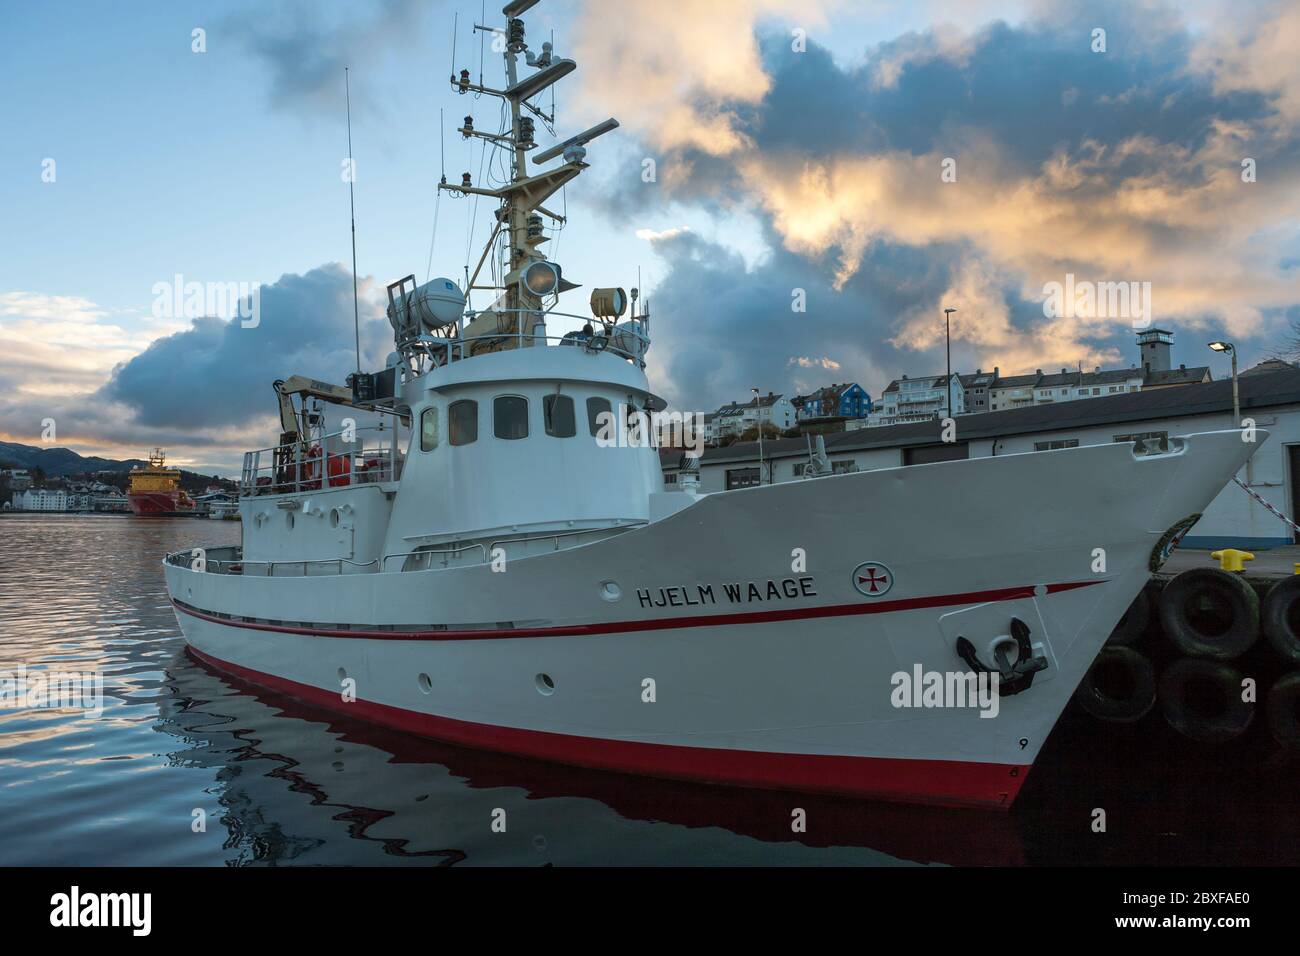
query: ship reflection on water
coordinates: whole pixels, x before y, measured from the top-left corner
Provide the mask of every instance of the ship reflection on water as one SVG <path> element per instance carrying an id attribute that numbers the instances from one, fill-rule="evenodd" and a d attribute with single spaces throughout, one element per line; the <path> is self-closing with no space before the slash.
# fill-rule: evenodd
<path id="1" fill-rule="evenodd" d="M 226 845 L 236 862 L 379 863 L 406 860 L 445 865 L 463 862 L 503 864 L 889 864 L 896 863 L 1015 864 L 1025 862 L 1014 820 L 1008 814 L 881 804 L 809 794 L 734 789 L 592 771 L 454 747 L 392 731 L 323 711 L 214 671 L 182 654 L 169 668 L 160 729 L 192 744 L 170 756 L 178 764 L 216 769 L 221 824 L 230 830 Z M 492 831 L 503 809 L 505 833 Z M 798 811 L 807 828 L 796 833 Z"/>
<path id="2" fill-rule="evenodd" d="M 211 670 L 181 654 L 169 669 L 161 729 L 193 743 L 171 759 L 214 768 L 222 785 L 217 795 L 232 862 L 575 864 L 944 864 L 957 865 L 1192 864 L 1294 864 L 1300 857 L 1294 798 L 1298 767 L 1260 743 L 1216 754 L 1180 742 L 1155 721 L 1113 729 L 1071 709 L 1012 813 L 905 806 L 809 794 L 733 789 L 588 771 L 442 745 L 321 711 Z M 1097 830 L 1098 810 L 1105 810 L 1105 833 Z M 503 810 L 506 832 L 492 831 Z M 794 827 L 798 809 L 807 827 Z"/>
<path id="3" fill-rule="evenodd" d="M 1300 864 L 1299 764 L 1275 752 L 1258 721 L 1245 738 L 1217 748 L 1183 742 L 1153 712 L 1136 725 L 1106 725 L 1068 708 L 1010 813 L 900 806 L 813 795 L 738 790 L 572 769 L 442 745 L 309 708 L 213 671 L 187 657 L 157 563 L 165 551 L 239 536 L 238 525 L 166 518 L 145 522 L 104 517 L 23 515 L 0 518 L 0 667 L 91 669 L 104 674 L 104 716 L 0 705 L 0 865 L 249 865 L 284 864 L 539 865 Z M 1105 810 L 1105 833 L 1093 832 L 1098 810 Z M 807 830 L 795 832 L 795 810 L 802 810 Z"/>

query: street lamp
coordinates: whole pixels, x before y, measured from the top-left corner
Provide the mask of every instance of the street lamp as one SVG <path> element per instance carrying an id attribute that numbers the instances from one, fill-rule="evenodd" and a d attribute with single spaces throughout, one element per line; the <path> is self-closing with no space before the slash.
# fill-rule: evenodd
<path id="1" fill-rule="evenodd" d="M 950 331 L 950 315 L 958 310 L 954 308 L 944 308 L 945 320 L 947 363 L 947 417 L 953 417 L 952 401 L 951 396 L 951 354 Z"/>
<path id="2" fill-rule="evenodd" d="M 1239 396 L 1237 352 L 1233 344 L 1221 341 L 1216 341 L 1208 344 L 1209 348 L 1220 353 L 1230 353 L 1231 358 L 1234 428 L 1241 428 L 1241 422 Z"/>
<path id="3" fill-rule="evenodd" d="M 758 431 L 759 451 L 759 483 L 763 484 L 763 426 L 761 410 L 760 391 L 756 386 L 750 389 L 754 395 L 755 408 Z"/>

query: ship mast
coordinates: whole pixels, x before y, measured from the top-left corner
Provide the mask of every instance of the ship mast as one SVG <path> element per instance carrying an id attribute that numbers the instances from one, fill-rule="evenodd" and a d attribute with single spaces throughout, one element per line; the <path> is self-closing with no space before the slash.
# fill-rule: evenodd
<path id="1" fill-rule="evenodd" d="M 542 230 L 542 215 L 562 224 L 565 218 L 546 209 L 542 203 L 586 168 L 584 144 L 619 125 L 612 118 L 532 157 L 536 165 L 562 156 L 562 165 L 530 176 L 527 169 L 528 152 L 536 147 L 533 115 L 550 124 L 555 119 L 528 101 L 577 68 L 573 60 L 554 57 L 550 43 L 543 43 L 540 56 L 530 51 L 525 40 L 525 26 L 519 16 L 539 0 L 514 0 L 502 9 L 507 21 L 505 30 L 475 23 L 474 30 L 493 34 L 493 47 L 502 42 L 507 87 L 500 90 L 471 82 L 468 68 L 450 76 L 453 88 L 460 94 L 477 93 L 499 97 L 509 104 L 509 133 L 491 133 L 475 129 L 470 115 L 458 131 L 465 137 L 483 139 L 487 146 L 511 151 L 511 181 L 495 190 L 474 185 L 468 171 L 458 184 L 441 181 L 438 187 L 458 196 L 481 195 L 499 200 L 496 223 L 466 289 L 467 296 L 476 290 L 493 290 L 504 293 L 488 311 L 497 314 L 493 329 L 504 336 L 501 348 L 537 342 L 521 333 L 542 335 L 538 344 L 544 344 L 545 299 L 576 286 L 563 279 L 559 265 L 551 262 L 537 249 L 547 239 Z M 477 284 L 477 278 L 503 229 L 508 243 L 508 269 L 501 286 Z M 537 71 L 520 79 L 518 59 L 520 55 Z"/>

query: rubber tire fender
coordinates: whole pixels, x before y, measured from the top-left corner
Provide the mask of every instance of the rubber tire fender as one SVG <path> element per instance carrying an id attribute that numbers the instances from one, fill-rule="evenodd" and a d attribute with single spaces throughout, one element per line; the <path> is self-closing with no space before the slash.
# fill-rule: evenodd
<path id="1" fill-rule="evenodd" d="M 1221 743 L 1238 737 L 1248 729 L 1255 715 L 1255 705 L 1241 700 L 1243 675 L 1235 668 L 1222 662 L 1186 657 L 1174 662 L 1161 676 L 1159 683 L 1159 699 L 1164 717 L 1172 728 L 1190 739 L 1204 743 Z M 1212 687 L 1223 697 L 1223 712 L 1213 716 L 1200 715 L 1189 703 L 1189 692 L 1194 682 L 1204 682 Z"/>
<path id="2" fill-rule="evenodd" d="M 1289 750 L 1300 748 L 1300 670 L 1294 670 L 1284 675 L 1274 683 L 1265 700 L 1265 709 L 1270 732 L 1279 745 Z"/>
<path id="3" fill-rule="evenodd" d="M 1102 649 L 1075 691 L 1074 698 L 1085 712 L 1098 719 L 1110 722 L 1131 723 L 1140 720 L 1154 707 L 1156 700 L 1156 680 L 1153 666 L 1147 657 L 1132 648 L 1121 646 L 1107 646 Z M 1104 692 L 1100 678 L 1107 668 L 1121 668 L 1128 678 L 1132 689 L 1130 693 L 1122 697 L 1114 697 Z"/>
<path id="4" fill-rule="evenodd" d="M 1300 574 L 1282 579 L 1268 591 L 1261 605 L 1261 626 L 1264 637 L 1285 663 L 1300 667 L 1300 633 L 1291 626 L 1291 610 L 1300 599 Z"/>
<path id="5" fill-rule="evenodd" d="M 1252 587 L 1238 575 L 1212 568 L 1196 568 L 1179 573 L 1165 587 L 1159 597 L 1159 615 L 1164 631 L 1177 649 L 1189 656 L 1221 661 L 1232 660 L 1247 651 L 1258 640 L 1260 616 L 1258 596 Z M 1213 635 L 1200 631 L 1191 622 L 1187 614 L 1187 604 L 1200 593 L 1213 593 L 1229 607 L 1232 621 L 1224 634 Z"/>
<path id="6" fill-rule="evenodd" d="M 1130 647 L 1137 643 L 1145 633 L 1150 622 L 1151 614 L 1151 598 L 1144 586 L 1114 628 L 1106 642 L 1106 646 L 1111 647 L 1119 646 Z"/>

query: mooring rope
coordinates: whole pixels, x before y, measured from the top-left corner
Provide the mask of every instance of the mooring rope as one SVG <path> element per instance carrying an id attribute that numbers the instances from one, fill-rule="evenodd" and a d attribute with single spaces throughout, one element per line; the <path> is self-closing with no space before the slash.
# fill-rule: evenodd
<path id="1" fill-rule="evenodd" d="M 1257 501 L 1269 512 L 1289 525 L 1295 531 L 1300 532 L 1300 525 L 1293 521 L 1288 517 L 1280 512 L 1258 494 L 1251 489 L 1234 475 L 1232 480 L 1249 495 Z"/>

